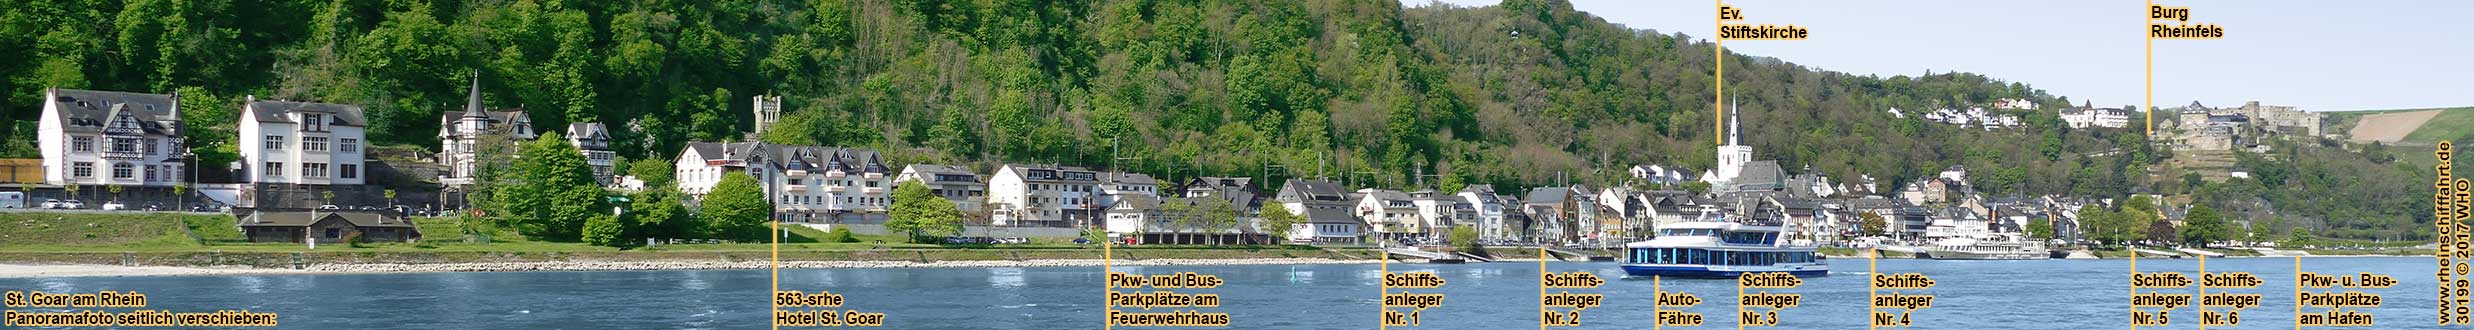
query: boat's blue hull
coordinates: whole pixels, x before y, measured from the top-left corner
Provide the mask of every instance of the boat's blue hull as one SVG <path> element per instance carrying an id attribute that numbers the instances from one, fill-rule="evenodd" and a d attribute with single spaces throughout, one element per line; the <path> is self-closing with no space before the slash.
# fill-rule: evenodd
<path id="1" fill-rule="evenodd" d="M 1763 273 L 1784 272 L 1800 277 L 1811 277 L 1826 276 L 1828 272 L 1826 268 L 1816 269 L 1798 269 L 1764 270 L 1742 269 L 1716 269 L 1706 266 L 1678 265 L 1634 265 L 1628 264 L 1621 267 L 1628 275 L 1638 277 L 1649 277 L 1653 276 L 1675 278 L 1735 278 L 1747 273 Z"/>

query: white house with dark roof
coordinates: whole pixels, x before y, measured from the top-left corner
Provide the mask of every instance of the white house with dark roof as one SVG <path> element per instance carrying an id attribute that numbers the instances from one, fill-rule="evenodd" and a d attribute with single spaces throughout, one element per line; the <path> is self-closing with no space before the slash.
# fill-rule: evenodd
<path id="1" fill-rule="evenodd" d="M 675 163 L 675 180 L 680 191 L 700 200 L 714 188 L 726 172 L 745 172 L 755 179 L 775 208 L 775 220 L 791 222 L 882 223 L 890 204 L 891 176 L 878 153 L 867 149 L 780 145 L 748 142 L 732 143 L 690 142 Z"/>
<path id="2" fill-rule="evenodd" d="M 247 96 L 240 117 L 238 142 L 241 176 L 247 182 L 266 184 L 341 185 L 360 185 L 365 183 L 365 128 L 367 123 L 360 106 L 338 104 L 269 100 L 262 100 Z"/>
<path id="3" fill-rule="evenodd" d="M 612 140 L 606 128 L 599 123 L 586 122 L 588 123 L 572 123 L 568 125 L 564 136 L 570 144 L 578 149 L 593 172 L 595 180 L 603 186 L 610 186 L 616 181 L 615 164 L 619 158 L 611 147 Z"/>
<path id="4" fill-rule="evenodd" d="M 1338 183 L 1292 179 L 1285 183 L 1275 198 L 1284 208 L 1303 219 L 1289 228 L 1288 239 L 1294 243 L 1324 243 L 1351 244 L 1361 242 L 1366 224 L 1351 214 L 1352 205 L 1348 194 Z"/>
<path id="5" fill-rule="evenodd" d="M 1362 197 L 1355 205 L 1354 214 L 1372 228 L 1371 234 L 1388 241 L 1404 238 L 1426 237 L 1426 229 L 1414 201 L 1409 194 L 1394 190 L 1367 188 L 1357 191 Z"/>
<path id="6" fill-rule="evenodd" d="M 1465 186 L 1455 195 L 1471 205 L 1475 218 L 1471 219 L 1477 230 L 1481 239 L 1492 240 L 1500 240 L 1517 239 L 1518 231 L 1511 227 L 1507 221 L 1506 204 L 1501 202 L 1502 197 L 1497 195 L 1491 185 L 1478 184 Z"/>
<path id="7" fill-rule="evenodd" d="M 38 120 L 37 143 L 43 158 L 44 182 L 51 185 L 130 186 L 169 187 L 184 181 L 185 146 L 176 95 L 134 93 L 51 88 L 46 90 Z"/>
<path id="8" fill-rule="evenodd" d="M 1156 200 L 1160 199 L 1158 184 L 1157 180 L 1146 174 L 1126 172 L 1109 172 L 1103 175 L 1101 187 L 1102 194 L 1099 198 L 1102 205 L 1116 205 L 1117 198 L 1129 196 L 1142 196 Z"/>
<path id="9" fill-rule="evenodd" d="M 989 203 L 992 222 L 1000 226 L 1025 226 L 1070 227 L 1105 225 L 1098 220 L 1107 206 L 1099 199 L 1105 194 L 1102 189 L 1103 181 L 1099 172 L 1077 167 L 1008 164 L 998 169 L 988 182 Z"/>
<path id="10" fill-rule="evenodd" d="M 963 166 L 927 164 L 913 164 L 905 167 L 893 181 L 897 184 L 907 181 L 917 181 L 930 189 L 932 193 L 955 203 L 957 208 L 965 212 L 978 212 L 984 208 L 987 203 L 987 185 L 981 176 Z"/>
<path id="11" fill-rule="evenodd" d="M 528 141 L 536 138 L 536 133 L 526 112 L 521 109 L 505 109 L 490 111 L 484 106 L 477 76 L 468 89 L 467 105 L 460 111 L 441 113 L 439 138 L 442 143 L 437 161 L 447 168 L 439 174 L 440 183 L 450 186 L 459 186 L 471 184 L 483 166 L 479 164 L 478 153 L 489 143 L 511 143 L 517 141 Z"/>

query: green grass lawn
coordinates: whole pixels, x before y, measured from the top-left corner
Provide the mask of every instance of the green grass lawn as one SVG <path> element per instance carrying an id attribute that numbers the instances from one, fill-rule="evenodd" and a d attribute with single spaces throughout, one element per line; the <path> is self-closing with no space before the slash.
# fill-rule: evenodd
<path id="1" fill-rule="evenodd" d="M 2432 118 L 2417 130 L 2406 136 L 2405 141 L 2412 141 L 2436 143 L 2441 140 L 2453 140 L 2474 137 L 2474 108 L 2454 108 L 2446 110 Z"/>
<path id="2" fill-rule="evenodd" d="M 204 230 L 201 234 L 216 238 L 238 238 L 237 229 L 232 227 L 232 217 L 224 215 L 161 212 L 153 213 L 51 212 L 0 212 L 0 250 L 13 250 L 52 247 L 75 248 L 98 247 L 169 248 L 197 248 L 199 243 L 181 230 L 183 226 Z M 225 231 L 210 230 L 218 220 Z"/>

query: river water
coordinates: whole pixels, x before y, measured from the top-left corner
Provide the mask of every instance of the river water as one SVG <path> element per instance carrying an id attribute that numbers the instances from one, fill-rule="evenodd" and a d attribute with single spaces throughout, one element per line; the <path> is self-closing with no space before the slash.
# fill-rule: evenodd
<path id="1" fill-rule="evenodd" d="M 769 270 L 719 270 L 715 271 L 635 271 L 38 278 L 0 279 L 0 290 L 60 292 L 135 291 L 148 295 L 148 308 L 202 313 L 225 309 L 280 313 L 282 329 L 757 329 L 768 325 Z M 889 329 L 1083 329 L 1103 326 L 1104 275 L 1097 267 L 1066 268 L 825 269 L 781 271 L 784 290 L 829 291 L 846 296 L 845 309 L 885 313 Z M 1935 295 L 1932 307 L 1911 312 L 1912 329 L 2127 329 L 2130 291 L 2128 260 L 1942 261 L 1878 260 L 1879 273 L 1923 273 L 1939 283 L 1933 288 L 1902 293 Z M 1375 329 L 1381 320 L 1378 265 L 1333 265 L 1118 267 L 1119 272 L 1157 274 L 1189 271 L 1218 276 L 1228 282 L 1219 288 L 1171 290 L 1180 293 L 1217 293 L 1224 305 L 1203 311 L 1229 314 L 1238 329 Z M 1533 261 L 1458 265 L 1392 264 L 1393 272 L 1431 271 L 1448 281 L 1442 288 L 1406 291 L 1445 294 L 1443 304 L 1421 313 L 1422 329 L 1524 329 L 1538 326 L 1541 265 Z M 2434 262 L 2431 258 L 2303 258 L 2299 266 L 2306 272 L 2349 274 L 2369 272 L 2393 277 L 2401 282 L 2392 288 L 2360 290 L 2383 296 L 2383 306 L 2369 309 L 2380 329 L 2436 329 Z M 1778 311 L 1781 329 L 1859 329 L 1866 325 L 1866 259 L 1834 259 L 1832 276 L 1806 279 L 1802 287 L 1768 291 L 1802 294 L 1801 306 Z M 1552 289 L 1548 292 L 1605 294 L 1605 305 L 1580 311 L 1581 329 L 1649 329 L 1652 279 L 1623 278 L 1614 263 L 1546 262 L 1550 272 L 1587 271 L 1610 279 L 1596 289 Z M 2239 258 L 2208 260 L 2210 272 L 2250 272 L 2266 282 L 2255 289 L 2208 290 L 2262 294 L 2261 306 L 2240 310 L 2241 326 L 2210 328 L 2292 329 L 2295 258 Z M 1656 284 L 1669 291 L 1698 295 L 1704 302 L 1684 310 L 1703 314 L 1706 329 L 1735 328 L 1737 288 L 1732 280 L 1663 280 Z M 2200 266 L 2197 260 L 2142 259 L 2139 270 L 2194 272 Z M 2173 311 L 2170 329 L 2196 329 L 2198 312 L 2187 306 Z M 63 310 L 51 308 L 10 308 L 22 312 Z M 2195 289 L 2169 290 L 2165 293 L 2194 293 Z"/>

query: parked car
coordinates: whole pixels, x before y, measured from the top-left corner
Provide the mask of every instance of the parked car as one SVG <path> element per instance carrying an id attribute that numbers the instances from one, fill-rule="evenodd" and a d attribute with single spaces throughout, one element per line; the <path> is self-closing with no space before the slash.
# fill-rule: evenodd
<path id="1" fill-rule="evenodd" d="M 126 205 L 117 201 L 108 201 L 101 205 L 101 209 L 109 211 L 118 210 L 122 210 L 126 209 Z"/>
<path id="2" fill-rule="evenodd" d="M 61 201 L 54 199 L 46 199 L 41 205 L 40 207 L 46 209 L 58 209 L 63 207 L 63 203 Z"/>
<path id="3" fill-rule="evenodd" d="M 317 208 L 323 210 L 340 210 L 340 206 L 329 204 L 327 205 L 322 205 Z"/>
<path id="4" fill-rule="evenodd" d="M 82 201 L 76 200 L 68 200 L 61 202 L 61 208 L 66 209 L 83 209 L 84 207 Z"/>

